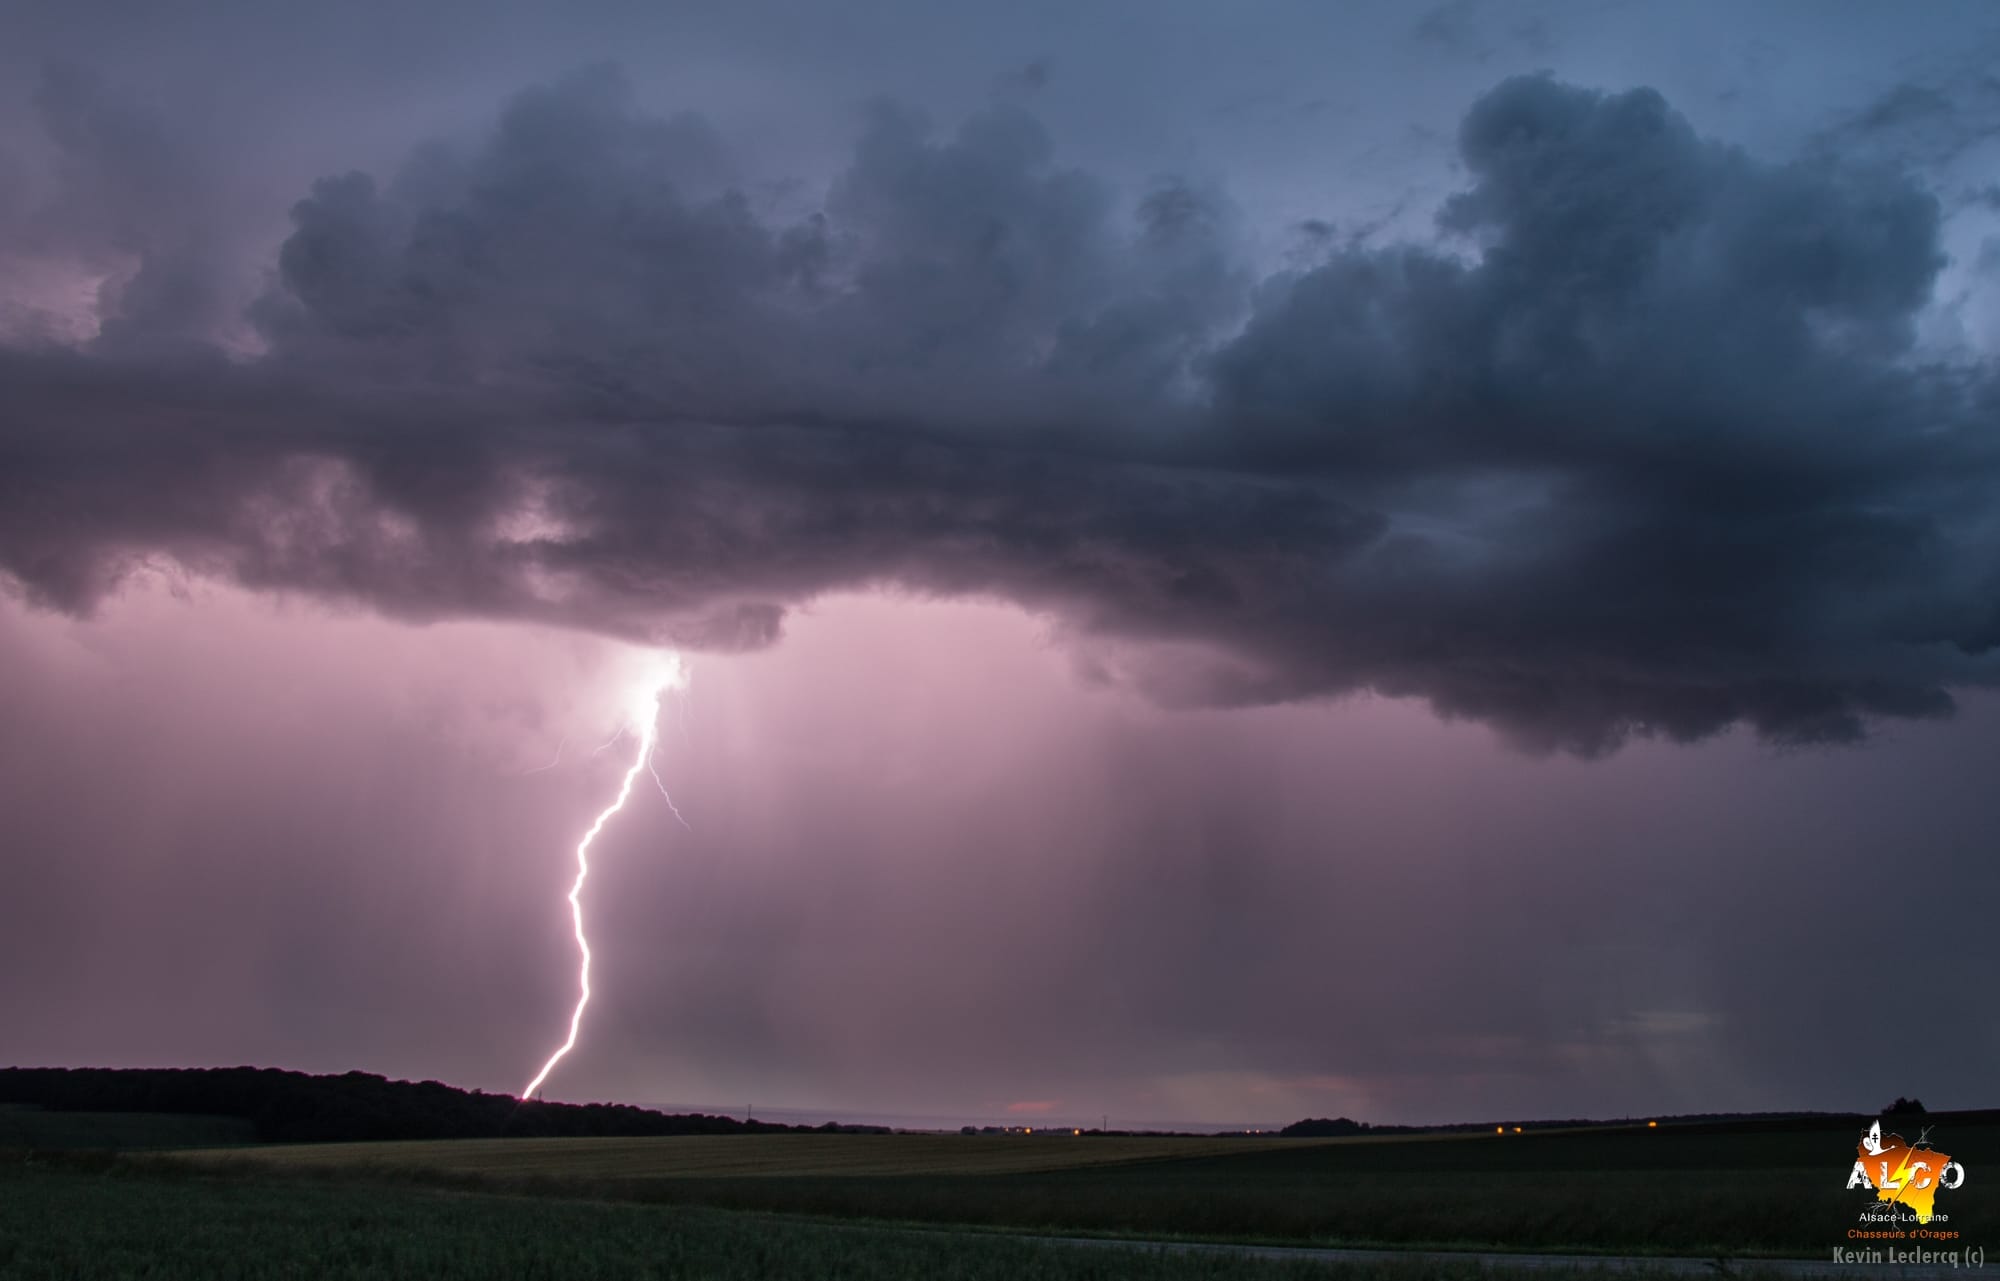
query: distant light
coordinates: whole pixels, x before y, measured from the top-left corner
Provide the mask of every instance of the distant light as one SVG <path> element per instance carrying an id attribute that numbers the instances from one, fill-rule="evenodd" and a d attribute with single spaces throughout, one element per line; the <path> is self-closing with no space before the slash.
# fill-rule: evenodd
<path id="1" fill-rule="evenodd" d="M 1072 1134 L 1076 1136 L 1080 1136 L 1080 1128 L 1073 1128 Z"/>
<path id="2" fill-rule="evenodd" d="M 1025 1133 L 1030 1135 L 1034 1132 L 1032 1127 L 1025 1127 Z"/>
<path id="3" fill-rule="evenodd" d="M 1514 1126 L 1514 1133 L 1518 1134 L 1523 1132 L 1521 1126 Z"/>
<path id="4" fill-rule="evenodd" d="M 1496 1134 L 1505 1134 L 1505 1126 L 1496 1126 Z"/>
<path id="5" fill-rule="evenodd" d="M 1650 1120 L 1647 1122 L 1648 1128 L 1658 1128 L 1659 1124 L 1657 1120 Z"/>

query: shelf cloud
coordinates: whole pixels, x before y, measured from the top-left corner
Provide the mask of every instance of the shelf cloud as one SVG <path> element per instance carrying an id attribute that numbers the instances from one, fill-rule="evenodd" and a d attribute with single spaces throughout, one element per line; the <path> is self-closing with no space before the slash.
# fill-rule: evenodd
<path id="1" fill-rule="evenodd" d="M 1457 130 L 1458 182 L 1428 236 L 1396 243 L 1319 232 L 1275 272 L 1252 249 L 1259 230 L 1217 185 L 1168 177 L 1136 190 L 1065 161 L 1061 139 L 1017 103 L 945 127 L 894 103 L 877 103 L 839 172 L 800 212 L 752 199 L 723 136 L 696 114 L 649 114 L 615 68 L 598 66 L 516 94 L 473 138 L 418 145 L 397 168 L 326 175 L 298 198 L 276 255 L 248 270 L 221 245 L 204 167 L 84 75 L 52 69 L 36 99 L 62 182 L 37 203 L 0 206 L 0 231 L 20 262 L 51 254 L 130 265 L 99 288 L 91 337 L 15 316 L 0 360 L 0 567 L 36 603 L 83 612 L 148 563 L 355 603 L 396 617 L 525 619 L 702 650 L 771 645 L 792 606 L 856 586 L 1011 600 L 1056 619 L 1084 672 L 1187 705 L 1271 703 L 1374 690 L 1485 722 L 1530 750 L 1602 754 L 1637 734 L 1692 741 L 1740 723 L 1781 744 L 1855 740 L 1877 719 L 1949 714 L 1953 688 L 1993 683 L 2000 616 L 1993 373 L 1920 346 L 1916 327 L 1945 263 L 1940 200 L 1912 174 L 1815 152 L 1781 163 L 1702 135 L 1656 91 L 1597 92 L 1544 76 L 1506 78 L 1474 101 Z"/>

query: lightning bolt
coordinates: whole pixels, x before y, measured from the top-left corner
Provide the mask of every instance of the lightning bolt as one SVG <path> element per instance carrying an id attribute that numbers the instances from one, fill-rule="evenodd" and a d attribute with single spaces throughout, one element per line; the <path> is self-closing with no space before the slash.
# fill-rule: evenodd
<path id="1" fill-rule="evenodd" d="M 1893 1181 L 1900 1182 L 1904 1181 L 1904 1177 L 1910 1166 L 1915 1150 L 1906 1148 L 1903 1156 L 1897 1167 L 1896 1171 L 1892 1177 Z"/>
<path id="2" fill-rule="evenodd" d="M 647 767 L 674 817 L 680 822 L 683 827 L 691 829 L 670 794 L 653 763 L 656 752 L 650 749 L 645 756 Z"/>
<path id="3" fill-rule="evenodd" d="M 567 896 L 580 958 L 578 981 L 579 995 L 571 1016 L 565 1040 L 553 1052 L 520 1095 L 523 1099 L 532 1098 L 558 1063 L 576 1046 L 584 1011 L 591 997 L 590 974 L 592 955 L 584 925 L 581 895 L 590 872 L 589 848 L 610 820 L 626 806 L 641 771 L 650 773 L 675 816 L 685 828 L 686 823 L 654 767 L 661 697 L 666 691 L 686 686 L 686 670 L 678 654 L 669 653 L 627 704 L 628 724 L 597 750 L 601 752 L 629 731 L 639 739 L 636 751 L 613 802 L 598 814 L 575 847 L 577 873 Z"/>
<path id="4" fill-rule="evenodd" d="M 522 771 L 522 776 L 527 776 L 545 772 L 555 769 L 561 764 L 562 755 L 567 743 L 567 736 L 564 736 L 559 742 L 553 759 L 545 765 Z"/>

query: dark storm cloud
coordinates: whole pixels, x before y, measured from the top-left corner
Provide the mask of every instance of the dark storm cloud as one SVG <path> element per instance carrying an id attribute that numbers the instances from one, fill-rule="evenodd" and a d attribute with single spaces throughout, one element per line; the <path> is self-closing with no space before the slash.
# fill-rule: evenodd
<path id="1" fill-rule="evenodd" d="M 1990 70 L 2000 50 L 2000 31 L 1969 32 L 1962 50 L 1923 69 L 1920 74 L 1891 85 L 1819 133 L 1811 145 L 1830 154 L 1866 155 L 1921 168 L 1934 175 L 1982 180 L 1990 166 L 1979 153 L 1994 139 L 1994 121 L 2000 109 L 2000 78 Z"/>
<path id="2" fill-rule="evenodd" d="M 332 175 L 305 195 L 252 318 L 266 350 L 251 361 L 172 354 L 199 281 L 128 286 L 91 352 L 15 348 L 0 355 L 0 562 L 41 602 L 81 610 L 153 555 L 266 586 L 351 598 L 399 615 L 524 617 L 714 648 L 769 643 L 788 605 L 834 588 L 875 583 L 1008 597 L 1063 617 L 1100 670 L 1180 701 L 1265 702 L 1375 688 L 1490 722 L 1529 746 L 1596 753 L 1637 732 L 1690 740 L 1742 721 L 1776 741 L 1851 739 L 1874 717 L 1947 713 L 1950 685 L 1991 680 L 1984 652 L 2000 639 L 1989 374 L 1927 364 L 1912 335 L 1942 262 L 1939 202 L 1904 174 L 1821 159 L 1773 165 L 1701 136 L 1651 90 L 1603 95 L 1535 77 L 1504 81 L 1474 104 L 1458 137 L 1469 185 L 1442 208 L 1435 245 L 1316 245 L 1294 270 L 1253 282 L 1230 201 L 1202 184 L 1166 181 L 1133 197 L 1060 161 L 1054 138 L 1027 113 L 995 108 L 948 132 L 884 103 L 813 214 L 773 223 L 742 193 L 726 147 L 699 117 L 644 114 L 614 73 L 597 69 L 517 96 L 477 145 L 421 148 L 392 176 Z"/>
<path id="3" fill-rule="evenodd" d="M 100 299 L 103 322 L 95 347 L 106 354 L 145 354 L 169 351 L 194 341 L 222 320 L 230 279 L 215 241 L 216 223 L 208 198 L 216 182 L 194 149 L 183 146 L 160 123 L 110 91 L 89 69 L 70 62 L 45 67 L 31 98 L 35 116 L 54 156 L 43 189 L 20 182 L 10 184 L 15 200 L 0 208 L 0 253 L 66 258 L 110 278 Z"/>

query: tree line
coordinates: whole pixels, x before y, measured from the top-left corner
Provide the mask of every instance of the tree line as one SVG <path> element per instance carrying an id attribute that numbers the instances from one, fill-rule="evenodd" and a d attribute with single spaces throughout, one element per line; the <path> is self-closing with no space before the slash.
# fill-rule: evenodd
<path id="1" fill-rule="evenodd" d="M 435 1081 L 394 1081 L 358 1070 L 339 1075 L 315 1075 L 273 1068 L 240 1067 L 183 1069 L 0 1068 L 0 1103 L 27 1104 L 55 1111 L 170 1113 L 236 1117 L 248 1120 L 262 1143 L 496 1137 L 572 1137 L 805 1132 L 815 1128 L 697 1113 L 670 1114 L 623 1104 L 572 1104 L 521 1100 L 509 1095 L 464 1090 Z M 880 1126 L 841 1126 L 828 1123 L 817 1132 L 888 1132 Z"/>

